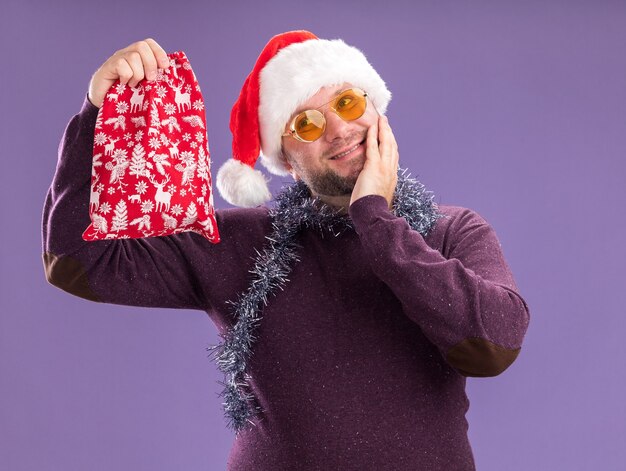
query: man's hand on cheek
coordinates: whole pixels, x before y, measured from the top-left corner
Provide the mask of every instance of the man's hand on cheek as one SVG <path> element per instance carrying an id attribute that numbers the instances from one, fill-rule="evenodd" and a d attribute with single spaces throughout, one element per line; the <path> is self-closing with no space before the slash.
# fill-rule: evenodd
<path id="1" fill-rule="evenodd" d="M 389 125 L 388 120 L 385 116 L 380 116 L 377 124 L 369 127 L 366 143 L 366 158 L 365 163 L 352 192 L 350 204 L 364 196 L 374 194 L 380 195 L 386 198 L 390 210 L 397 181 L 397 173 L 399 158 L 398 148 L 395 138 Z"/>

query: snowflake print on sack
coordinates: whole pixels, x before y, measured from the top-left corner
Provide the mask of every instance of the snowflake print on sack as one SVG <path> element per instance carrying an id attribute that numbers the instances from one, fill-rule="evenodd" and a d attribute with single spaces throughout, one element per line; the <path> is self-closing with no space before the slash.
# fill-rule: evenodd
<path id="1" fill-rule="evenodd" d="M 111 207 L 109 203 L 107 202 L 105 202 L 100 205 L 99 210 L 100 213 L 106 215 L 111 209 Z"/>
<path id="2" fill-rule="evenodd" d="M 102 145 L 106 143 L 108 139 L 108 137 L 102 132 L 100 132 L 96 134 L 94 140 L 94 144 L 98 145 Z"/>
<path id="3" fill-rule="evenodd" d="M 122 114 L 127 112 L 129 107 L 128 108 L 128 104 L 124 102 L 117 102 L 116 107 L 116 112 Z"/>
<path id="4" fill-rule="evenodd" d="M 174 235 L 181 232 L 196 232 L 212 243 L 220 242 L 213 204 L 212 183 L 204 103 L 196 77 L 184 52 L 178 51 L 168 55 L 171 65 L 167 70 L 159 69 L 153 83 L 142 79 L 135 88 L 120 84 L 119 80 L 110 88 L 98 113 L 93 144 L 92 175 L 89 208 L 91 223 L 83 234 L 83 239 L 88 241 Z"/>
<path id="5" fill-rule="evenodd" d="M 194 109 L 200 111 L 201 111 L 204 109 L 204 105 L 201 100 L 196 100 L 193 105 Z"/>
<path id="6" fill-rule="evenodd" d="M 147 200 L 141 204 L 141 212 L 144 213 L 150 213 L 153 211 L 154 207 L 153 201 Z"/>
<path id="7" fill-rule="evenodd" d="M 176 204 L 171 208 L 170 212 L 176 216 L 179 216 L 181 213 L 182 215 L 183 210 L 182 206 L 180 204 Z"/>
<path id="8" fill-rule="evenodd" d="M 135 186 L 135 189 L 138 194 L 142 195 L 146 192 L 147 188 L 147 184 L 143 181 L 139 181 Z"/>
<path id="9" fill-rule="evenodd" d="M 176 108 L 174 104 L 169 103 L 164 106 L 164 110 L 167 115 L 171 115 L 175 113 L 176 112 Z"/>

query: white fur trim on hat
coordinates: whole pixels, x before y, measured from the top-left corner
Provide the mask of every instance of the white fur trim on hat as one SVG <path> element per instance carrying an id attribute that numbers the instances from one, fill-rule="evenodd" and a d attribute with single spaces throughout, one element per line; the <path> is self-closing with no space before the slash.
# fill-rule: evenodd
<path id="1" fill-rule="evenodd" d="M 347 82 L 366 91 L 372 102 L 380 114 L 385 114 L 391 95 L 385 83 L 360 50 L 347 44 L 342 40 L 311 39 L 306 41 L 292 44 L 280 50 L 265 66 L 260 72 L 259 121 L 261 144 L 261 162 L 271 172 L 278 175 L 288 174 L 280 158 L 281 138 L 288 120 L 296 109 L 318 92 L 322 87 L 337 85 Z"/>
<path id="2" fill-rule="evenodd" d="M 268 188 L 266 179 L 262 172 L 251 167 L 237 160 L 231 158 L 224 163 L 220 168 L 217 174 L 216 181 L 216 185 L 222 197 L 230 204 L 241 207 L 254 207 L 263 204 L 271 199 L 271 194 Z"/>

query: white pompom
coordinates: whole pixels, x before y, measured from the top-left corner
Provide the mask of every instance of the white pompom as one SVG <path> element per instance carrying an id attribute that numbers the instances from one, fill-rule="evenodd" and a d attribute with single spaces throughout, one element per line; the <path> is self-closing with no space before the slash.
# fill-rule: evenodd
<path id="1" fill-rule="evenodd" d="M 254 207 L 263 204 L 271 199 L 271 194 L 267 185 L 267 181 L 262 172 L 251 167 L 237 160 L 231 158 L 224 163 L 220 168 L 217 174 L 216 183 L 217 188 L 221 196 L 230 204 L 241 207 Z"/>

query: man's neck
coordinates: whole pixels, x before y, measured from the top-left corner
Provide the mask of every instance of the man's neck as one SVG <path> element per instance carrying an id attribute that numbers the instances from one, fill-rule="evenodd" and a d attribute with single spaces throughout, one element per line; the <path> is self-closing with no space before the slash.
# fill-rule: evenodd
<path id="1" fill-rule="evenodd" d="M 338 210 L 338 214 L 348 214 L 348 210 L 350 203 L 351 195 L 335 196 L 322 195 L 316 194 L 311 191 L 312 194 L 320 199 L 324 203 Z"/>

